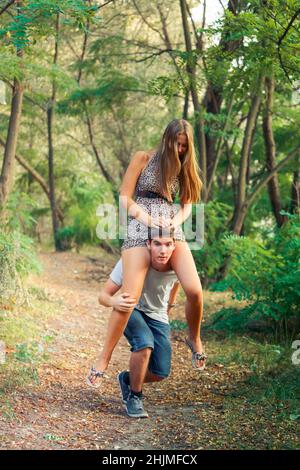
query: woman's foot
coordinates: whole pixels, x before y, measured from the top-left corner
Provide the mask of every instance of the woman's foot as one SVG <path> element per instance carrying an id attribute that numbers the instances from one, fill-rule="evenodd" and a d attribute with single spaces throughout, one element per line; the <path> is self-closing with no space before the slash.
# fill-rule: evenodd
<path id="1" fill-rule="evenodd" d="M 94 366 L 92 366 L 87 377 L 86 378 L 86 384 L 94 388 L 99 388 L 101 384 L 101 381 L 104 375 L 104 371 L 101 371 L 97 370 Z"/>
<path id="2" fill-rule="evenodd" d="M 86 378 L 86 384 L 94 388 L 99 388 L 101 385 L 104 375 L 105 369 L 106 371 L 107 366 L 105 367 L 104 368 L 103 363 L 101 360 L 97 360 L 91 368 Z"/>
<path id="3" fill-rule="evenodd" d="M 186 337 L 185 342 L 189 348 L 192 352 L 192 364 L 194 368 L 200 371 L 204 370 L 205 366 L 205 362 L 207 357 L 203 350 L 203 348 L 202 343 L 200 337 L 195 340 L 189 339 L 191 338 L 187 338 Z"/>

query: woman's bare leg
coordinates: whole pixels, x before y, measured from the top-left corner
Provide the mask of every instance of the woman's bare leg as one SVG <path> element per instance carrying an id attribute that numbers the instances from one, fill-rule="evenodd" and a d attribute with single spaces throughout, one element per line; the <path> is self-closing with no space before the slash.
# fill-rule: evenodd
<path id="1" fill-rule="evenodd" d="M 203 349 L 202 343 L 200 337 L 200 329 L 203 313 L 203 295 L 201 282 L 198 275 L 192 254 L 186 242 L 176 240 L 176 247 L 171 258 L 171 264 L 181 284 L 186 295 L 185 312 L 188 325 L 189 335 L 189 339 L 195 351 L 202 353 Z M 197 367 L 201 367 L 204 363 L 203 359 L 202 361 L 197 361 Z"/>
<path id="2" fill-rule="evenodd" d="M 147 247 L 132 247 L 122 251 L 123 282 L 121 291 L 130 293 L 133 298 L 139 299 L 143 288 L 144 282 L 150 263 L 150 254 Z M 107 333 L 102 351 L 98 359 L 94 364 L 97 370 L 102 371 L 106 371 L 114 349 L 122 335 L 125 329 L 131 313 L 133 309 L 130 312 L 126 313 L 113 309 L 108 324 Z"/>

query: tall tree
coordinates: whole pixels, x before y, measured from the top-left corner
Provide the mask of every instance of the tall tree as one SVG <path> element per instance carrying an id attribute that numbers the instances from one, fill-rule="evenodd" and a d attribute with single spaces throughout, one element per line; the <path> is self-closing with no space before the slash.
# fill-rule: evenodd
<path id="1" fill-rule="evenodd" d="M 50 202 L 52 218 L 52 223 L 54 242 L 56 250 L 61 250 L 61 244 L 58 236 L 59 222 L 56 198 L 55 193 L 54 157 L 53 132 L 53 126 L 55 109 L 57 89 L 56 82 L 53 78 L 52 87 L 52 93 L 48 103 L 47 110 L 47 120 L 48 142 L 48 154 L 49 182 Z M 56 33 L 55 38 L 54 52 L 53 63 L 56 66 L 58 62 L 59 46 L 60 22 L 60 15 L 58 12 L 56 16 L 55 29 Z"/>
<path id="2" fill-rule="evenodd" d="M 258 77 L 251 100 L 244 134 L 239 167 L 238 189 L 235 204 L 233 219 L 233 232 L 239 235 L 241 232 L 245 215 L 245 204 L 247 192 L 247 188 L 246 179 L 248 162 L 250 158 L 251 149 L 251 145 L 253 141 L 253 135 L 261 102 L 262 85 L 264 79 L 261 73 Z"/>
<path id="3" fill-rule="evenodd" d="M 276 164 L 276 145 L 273 132 L 273 109 L 275 85 L 275 80 L 273 76 L 265 78 L 265 90 L 266 96 L 265 103 L 265 107 L 263 115 L 263 131 L 266 153 L 266 166 L 269 171 L 273 170 Z M 278 178 L 278 175 L 275 173 L 268 183 L 268 191 L 272 209 L 278 226 L 280 227 L 287 219 L 287 217 L 280 214 L 282 208 Z"/>
<path id="4" fill-rule="evenodd" d="M 20 125 L 24 90 L 24 86 L 21 79 L 15 76 L 13 81 L 12 96 L 9 121 L 8 128 L 1 173 L 0 178 L 0 213 L 3 212 L 6 202 L 13 185 L 14 173 L 14 165 Z M 22 61 L 23 55 L 23 51 L 20 47 L 16 47 L 16 53 L 20 61 Z M 17 12 L 19 12 L 22 5 L 21 0 L 16 0 L 17 8 Z M 16 22 L 20 23 L 21 19 L 17 17 Z M 12 2 L 6 6 L 8 7 Z"/>
<path id="5" fill-rule="evenodd" d="M 207 199 L 207 166 L 206 149 L 203 114 L 203 105 L 199 97 L 197 87 L 196 62 L 192 46 L 190 30 L 188 22 L 188 13 L 186 0 L 180 0 L 180 6 L 185 43 L 186 50 L 188 54 L 187 63 L 187 71 L 189 79 L 190 89 L 195 115 L 195 130 L 199 153 L 200 163 L 200 167 L 202 174 L 203 185 L 202 192 L 202 198 L 205 202 Z"/>

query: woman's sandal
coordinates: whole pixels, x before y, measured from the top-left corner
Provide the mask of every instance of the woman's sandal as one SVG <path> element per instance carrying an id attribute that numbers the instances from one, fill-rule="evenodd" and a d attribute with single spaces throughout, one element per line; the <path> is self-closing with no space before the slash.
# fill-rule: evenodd
<path id="1" fill-rule="evenodd" d="M 192 352 L 192 362 L 193 368 L 199 371 L 203 371 L 205 368 L 205 363 L 200 367 L 197 366 L 197 361 L 205 360 L 207 359 L 207 355 L 205 353 L 201 353 L 194 350 L 192 344 L 188 338 L 185 338 L 185 342 L 186 344 Z"/>
<path id="2" fill-rule="evenodd" d="M 98 385 L 91 382 L 91 378 L 95 377 L 96 379 L 101 377 L 102 379 L 104 376 L 104 372 L 100 371 L 97 371 L 95 367 L 93 366 L 92 366 L 88 375 L 86 378 L 86 383 L 91 387 L 95 388 L 99 388 L 101 385 L 101 380 L 100 383 Z"/>

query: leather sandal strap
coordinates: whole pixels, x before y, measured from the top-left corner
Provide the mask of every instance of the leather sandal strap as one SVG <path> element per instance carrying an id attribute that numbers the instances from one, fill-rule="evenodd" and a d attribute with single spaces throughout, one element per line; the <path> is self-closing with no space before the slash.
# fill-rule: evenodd
<path id="1" fill-rule="evenodd" d="M 92 367 L 90 372 L 92 372 L 90 373 L 96 377 L 96 378 L 101 377 L 104 375 L 104 372 L 97 371 L 94 367 Z"/>
<path id="2" fill-rule="evenodd" d="M 206 354 L 197 352 L 195 352 L 194 351 L 193 356 L 195 360 L 199 360 L 199 361 L 203 360 L 207 358 Z"/>

